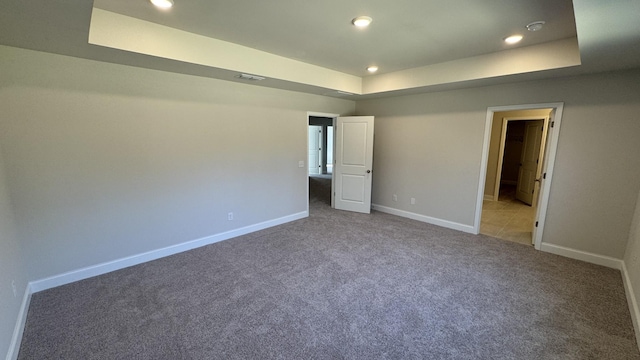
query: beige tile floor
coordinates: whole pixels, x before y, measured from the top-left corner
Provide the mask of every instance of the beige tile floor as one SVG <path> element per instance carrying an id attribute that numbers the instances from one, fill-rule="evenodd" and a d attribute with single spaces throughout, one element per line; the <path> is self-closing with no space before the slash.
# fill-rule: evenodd
<path id="1" fill-rule="evenodd" d="M 499 201 L 484 201 L 480 229 L 480 233 L 502 239 L 529 245 L 532 245 L 532 234 L 531 232 L 535 215 L 535 208 L 525 204 L 515 199 L 515 186 L 503 186 L 500 190 Z"/>

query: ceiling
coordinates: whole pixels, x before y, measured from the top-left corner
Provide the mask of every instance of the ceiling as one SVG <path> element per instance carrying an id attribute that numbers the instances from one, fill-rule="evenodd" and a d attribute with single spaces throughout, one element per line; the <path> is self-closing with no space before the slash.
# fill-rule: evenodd
<path id="1" fill-rule="evenodd" d="M 392 1 L 386 0 L 334 0 L 312 1 L 288 0 L 267 1 L 175 0 L 175 6 L 169 11 L 159 10 L 144 0 L 94 0 L 94 7 L 241 45 L 358 76 L 367 76 L 366 66 L 376 63 L 380 68 L 379 73 L 390 72 L 500 51 L 507 48 L 502 39 L 514 33 L 524 34 L 526 25 L 537 20 L 547 21 L 543 31 L 529 33 L 519 46 L 532 45 L 576 36 L 575 23 L 571 0 L 507 0 L 479 1 L 459 0 L 437 1 L 413 0 Z M 373 21 L 368 29 L 359 29 L 351 24 L 351 19 L 363 15 L 372 17 Z"/>
<path id="2" fill-rule="evenodd" d="M 268 77 L 258 85 L 332 96 L 346 96 L 352 99 L 430 91 L 640 67 L 640 0 L 495 0 L 488 2 L 461 0 L 438 1 L 404 0 L 393 2 L 386 0 L 326 0 L 319 2 L 292 0 L 255 1 L 175 0 L 175 6 L 168 11 L 159 11 L 146 0 L 52 0 L 42 1 L 4 0 L 0 5 L 0 44 L 103 61 L 241 82 L 235 77 L 240 71 Z M 351 23 L 351 19 L 362 14 L 374 19 L 369 29 L 357 29 Z M 501 39 L 518 32 L 526 37 L 516 46 L 506 46 Z M 528 32 L 524 26 L 539 19 L 547 22 L 540 32 Z M 365 69 L 374 63 L 381 69 L 374 75 L 368 74 Z"/>

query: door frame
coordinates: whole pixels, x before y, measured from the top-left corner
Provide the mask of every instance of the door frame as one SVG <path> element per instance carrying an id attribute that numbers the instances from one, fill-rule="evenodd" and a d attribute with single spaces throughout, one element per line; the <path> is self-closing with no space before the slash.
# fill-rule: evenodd
<path id="1" fill-rule="evenodd" d="M 509 121 L 522 121 L 539 120 L 543 120 L 543 126 L 547 129 L 543 134 L 543 138 L 541 147 L 544 149 L 546 145 L 546 137 L 548 129 L 549 116 L 542 117 L 538 116 L 526 116 L 522 117 L 506 117 L 502 118 L 502 130 L 499 150 L 498 159 L 498 166 L 496 170 L 496 176 L 495 181 L 493 201 L 498 201 L 500 184 L 502 173 L 502 169 L 504 158 L 504 153 L 506 144 L 506 140 L 507 128 Z"/>
<path id="2" fill-rule="evenodd" d="M 305 149 L 305 161 L 306 175 L 305 179 L 306 187 L 306 213 L 309 217 L 309 169 L 307 162 L 308 162 L 308 152 L 309 144 L 308 133 L 309 119 L 311 116 L 315 117 L 319 117 L 332 118 L 333 130 L 335 133 L 335 124 L 337 117 L 342 116 L 339 114 L 331 113 L 315 112 L 309 111 L 306 113 L 305 124 L 305 131 L 306 129 L 305 140 L 306 144 Z M 334 208 L 334 198 L 333 194 L 334 184 L 334 178 L 332 175 L 332 179 L 331 190 L 332 191 L 331 198 L 331 207 Z M 334 149 L 335 147 L 335 140 L 334 142 Z M 331 151 L 335 151 L 332 148 Z"/>
<path id="3" fill-rule="evenodd" d="M 539 224 L 533 235 L 534 246 L 536 250 L 540 250 L 542 242 L 543 233 L 550 193 L 561 126 L 564 102 L 556 102 L 554 103 L 526 104 L 488 107 L 485 122 L 485 130 L 482 154 L 474 224 L 474 233 L 479 234 L 483 203 L 487 169 L 488 157 L 494 113 L 499 112 L 523 110 L 544 109 L 551 108 L 550 122 L 554 123 L 553 128 L 548 127 L 548 137 L 543 172 L 547 175 L 542 181 L 540 187 L 541 188 L 535 221 Z"/>

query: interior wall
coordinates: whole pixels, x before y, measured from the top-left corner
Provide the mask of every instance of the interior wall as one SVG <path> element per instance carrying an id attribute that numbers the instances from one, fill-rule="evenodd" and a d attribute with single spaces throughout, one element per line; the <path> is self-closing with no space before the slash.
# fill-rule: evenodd
<path id="1" fill-rule="evenodd" d="M 630 281 L 632 289 L 636 302 L 635 306 L 640 306 L 637 302 L 640 301 L 640 194 L 639 192 L 637 199 L 635 211 L 632 223 L 627 247 L 624 259 L 625 264 Z M 635 321 L 636 338 L 638 341 L 638 345 L 640 349 L 640 345 L 640 317 L 640 309 L 636 308 L 631 310 L 632 318 L 635 311 Z M 633 302 L 629 304 L 633 306 Z"/>
<path id="2" fill-rule="evenodd" d="M 495 112 L 492 121 L 492 125 L 489 150 L 484 195 L 493 197 L 494 195 L 495 186 L 499 157 L 503 118 L 508 117 L 523 117 L 536 116 L 545 117 L 550 114 L 551 109 L 533 109 L 531 110 L 505 111 L 506 112 Z"/>
<path id="3" fill-rule="evenodd" d="M 110 261 L 306 211 L 307 168 L 297 166 L 307 158 L 307 111 L 352 114 L 356 105 L 351 101 L 80 59 L 0 46 L 0 108 L 4 109 L 0 122 L 0 138 L 16 220 L 17 233 L 27 259 L 30 281 Z M 234 221 L 227 220 L 227 212 L 234 212 Z"/>
<path id="4" fill-rule="evenodd" d="M 3 159 L 0 152 L 0 304 L 0 354 L 7 354 L 27 284 L 27 274 L 24 259 L 18 241 L 14 221 L 14 216 L 11 206 L 11 201 L 5 179 L 5 172 Z M 12 282 L 15 282 L 17 293 L 15 297 L 12 288 Z M 0 141 L 0 148 L 2 144 Z"/>
<path id="5" fill-rule="evenodd" d="M 637 194 L 640 189 L 640 129 L 640 70 L 517 83 L 451 91 L 358 101 L 356 107 L 358 115 L 376 115 L 376 135 L 374 151 L 373 203 L 422 215 L 472 226 L 474 221 L 487 107 L 498 106 L 560 102 L 565 104 L 547 215 L 542 242 L 619 259 L 624 255 L 636 199 L 628 194 Z M 416 205 L 409 204 L 409 197 L 416 197 Z M 398 202 L 392 200 L 392 194 L 398 194 Z"/>

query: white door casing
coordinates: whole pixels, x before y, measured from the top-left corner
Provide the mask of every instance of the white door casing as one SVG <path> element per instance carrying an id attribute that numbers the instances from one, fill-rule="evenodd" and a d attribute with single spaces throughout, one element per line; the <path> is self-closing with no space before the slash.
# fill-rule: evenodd
<path id="1" fill-rule="evenodd" d="M 517 199 L 529 205 L 533 204 L 534 191 L 536 179 L 539 172 L 540 154 L 543 136 L 543 120 L 527 121 L 525 125 L 524 141 L 521 155 L 519 171 L 517 183 L 516 196 Z"/>
<path id="2" fill-rule="evenodd" d="M 334 204 L 336 209 L 365 213 L 370 213 L 371 205 L 373 150 L 374 116 L 353 116 L 351 117 L 337 117 L 335 129 L 334 179 Z"/>

